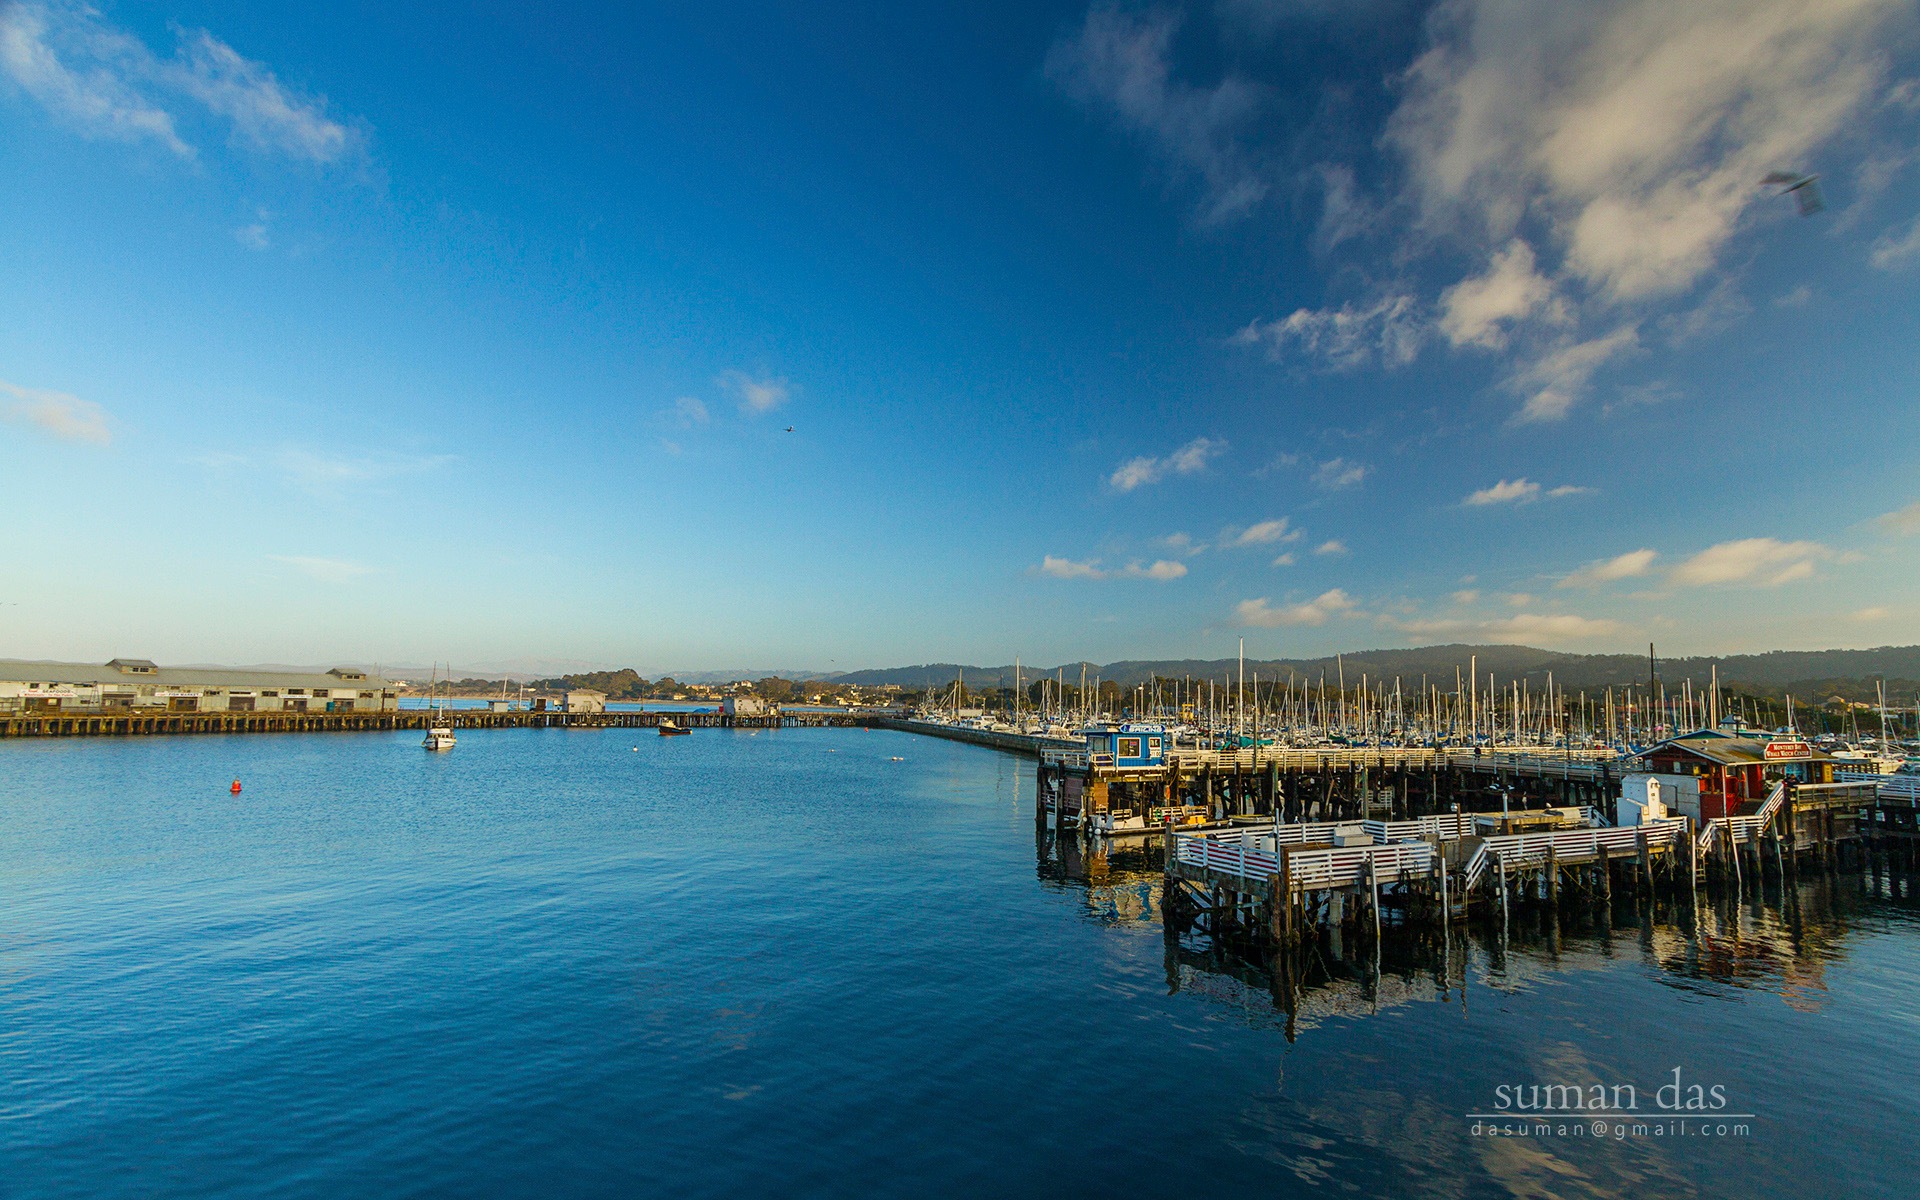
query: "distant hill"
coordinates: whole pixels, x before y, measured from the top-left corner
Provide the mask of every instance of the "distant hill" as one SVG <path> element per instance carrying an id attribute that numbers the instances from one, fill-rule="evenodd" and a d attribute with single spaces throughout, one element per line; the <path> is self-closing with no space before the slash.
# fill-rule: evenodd
<path id="1" fill-rule="evenodd" d="M 1573 654 L 1525 646 L 1454 644 L 1404 649 L 1385 649 L 1306 659 L 1247 660 L 1246 670 L 1270 681 L 1291 673 L 1297 678 L 1318 680 L 1323 671 L 1330 682 L 1343 671 L 1350 687 L 1366 675 L 1370 681 L 1401 679 L 1403 686 L 1417 686 L 1422 676 L 1435 686 L 1451 691 L 1456 670 L 1464 674 L 1472 660 L 1483 680 L 1489 673 L 1503 683 L 1516 678 L 1543 685 L 1550 672 L 1556 684 L 1575 690 L 1644 683 L 1650 668 L 1646 656 L 1626 654 Z M 1720 681 L 1760 695 L 1845 696 L 1850 699 L 1872 699 L 1874 680 L 1887 679 L 1892 703 L 1912 704 L 1920 671 L 1919 645 L 1858 650 L 1780 651 L 1757 654 L 1657 659 L 1657 674 L 1663 681 L 1706 683 L 1717 666 Z M 843 683 L 916 689 L 949 685 L 962 673 L 970 690 L 1013 686 L 1014 664 L 989 666 L 937 663 L 821 676 Z M 1239 667 L 1236 660 L 1133 660 L 1086 665 L 1087 676 L 1129 687 L 1158 678 L 1231 679 Z M 1026 682 L 1060 673 L 1077 685 L 1082 663 L 1021 666 L 1021 677 Z"/>

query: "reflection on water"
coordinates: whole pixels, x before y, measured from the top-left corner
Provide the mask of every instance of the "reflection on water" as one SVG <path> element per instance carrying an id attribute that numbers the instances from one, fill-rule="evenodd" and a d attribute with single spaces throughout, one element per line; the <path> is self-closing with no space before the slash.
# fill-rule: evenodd
<path id="1" fill-rule="evenodd" d="M 1470 983 L 1497 991 L 1524 988 L 1547 977 L 1607 969 L 1625 961 L 1657 968 L 1662 982 L 1679 991 L 1710 997 L 1732 990 L 1769 992 L 1796 1011 L 1817 1012 L 1829 997 L 1829 969 L 1848 958 L 1860 938 L 1895 927 L 1920 931 L 1920 908 L 1911 874 L 1884 871 L 1829 875 L 1815 871 L 1783 886 L 1776 881 L 1735 891 L 1701 892 L 1693 905 L 1675 897 L 1640 904 L 1624 893 L 1611 903 L 1553 913 L 1541 906 L 1452 928 L 1388 925 L 1376 951 L 1356 958 L 1338 953 L 1325 941 L 1311 942 L 1287 962 L 1268 948 L 1177 927 L 1164 929 L 1168 991 L 1202 995 L 1240 1013 L 1249 1024 L 1270 1024 L 1292 1038 L 1333 1018 L 1368 1016 L 1406 1004 L 1466 1003 Z M 1040 827 L 1035 831 L 1039 878 L 1078 892 L 1091 919 L 1107 924 L 1161 927 L 1162 850 L 1158 839 L 1090 840 Z"/>

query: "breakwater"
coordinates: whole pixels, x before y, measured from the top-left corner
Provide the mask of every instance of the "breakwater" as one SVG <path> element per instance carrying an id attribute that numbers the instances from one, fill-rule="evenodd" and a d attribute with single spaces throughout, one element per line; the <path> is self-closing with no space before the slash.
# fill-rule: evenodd
<path id="1" fill-rule="evenodd" d="M 64 737 L 313 732 L 392 732 L 447 726 L 458 731 L 480 729 L 652 729 L 668 720 L 687 728 L 849 727 L 872 723 L 871 715 L 851 712 L 787 712 L 753 716 L 710 713 L 515 711 L 416 709 L 327 713 L 279 711 L 261 712 L 183 712 L 130 710 L 85 712 L 20 712 L 0 714 L 0 738 Z"/>

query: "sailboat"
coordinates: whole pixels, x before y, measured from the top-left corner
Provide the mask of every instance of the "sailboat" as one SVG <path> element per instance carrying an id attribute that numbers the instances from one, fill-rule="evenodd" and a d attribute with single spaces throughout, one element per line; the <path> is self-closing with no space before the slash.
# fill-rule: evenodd
<path id="1" fill-rule="evenodd" d="M 422 744 L 423 748 L 432 751 L 444 751 L 453 749 L 456 741 L 452 728 L 448 725 L 444 707 L 434 707 L 436 718 L 434 723 L 423 740 Z M 437 663 L 434 668 L 434 678 L 430 685 L 430 706 L 437 700 Z"/>

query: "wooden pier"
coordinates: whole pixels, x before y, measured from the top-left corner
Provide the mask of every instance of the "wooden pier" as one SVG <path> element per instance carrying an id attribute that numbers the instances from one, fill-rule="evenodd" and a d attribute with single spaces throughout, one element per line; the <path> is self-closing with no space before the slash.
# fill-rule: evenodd
<path id="1" fill-rule="evenodd" d="M 126 710 L 107 712 L 0 712 L 0 737 L 20 738 L 199 734 L 362 732 L 424 730 L 440 724 L 460 730 L 499 729 L 656 729 L 665 719 L 687 728 L 851 727 L 876 724 L 877 717 L 853 712 L 786 712 L 762 716 L 730 716 L 716 712 L 603 712 L 448 710 L 397 710 L 323 713 L 303 712 L 181 712 Z"/>
<path id="2" fill-rule="evenodd" d="M 1400 821 L 1280 823 L 1242 822 L 1226 827 L 1165 827 L 1162 909 L 1170 936 L 1198 928 L 1224 943 L 1264 947 L 1279 957 L 1324 944 L 1338 954 L 1355 944 L 1377 943 L 1385 926 L 1442 929 L 1476 916 L 1506 925 L 1521 912 L 1556 914 L 1629 896 L 1638 905 L 1660 900 L 1693 904 L 1697 895 L 1791 881 L 1803 871 L 1913 869 L 1920 838 L 1913 832 L 1920 791 L 1900 780 L 1885 791 L 1872 779 L 1829 784 L 1775 783 L 1755 812 L 1696 823 L 1687 817 L 1669 817 L 1629 826 L 1610 826 L 1597 809 L 1553 810 L 1556 826 L 1494 833 L 1509 823 L 1498 813 L 1452 813 Z"/>
<path id="3" fill-rule="evenodd" d="M 1623 762 L 1611 752 L 1552 753 L 1543 749 L 1489 752 L 1458 748 L 1249 748 L 1236 751 L 1174 749 L 1159 767 L 1119 768 L 1093 760 L 1083 749 L 1043 747 L 1039 786 L 1041 808 L 1067 824 L 1145 825 L 1148 814 L 1171 808 L 1194 811 L 1213 821 L 1279 812 L 1282 823 L 1406 818 L 1464 807 L 1610 806 L 1617 797 Z"/>

